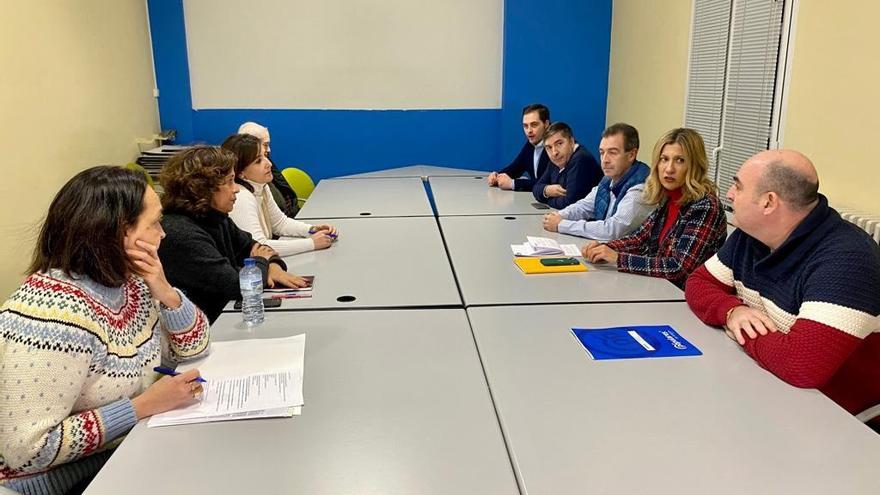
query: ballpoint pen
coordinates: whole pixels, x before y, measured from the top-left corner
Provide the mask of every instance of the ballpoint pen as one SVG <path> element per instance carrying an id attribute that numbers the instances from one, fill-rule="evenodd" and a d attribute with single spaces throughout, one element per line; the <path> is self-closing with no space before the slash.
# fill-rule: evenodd
<path id="1" fill-rule="evenodd" d="M 270 295 L 271 299 L 288 299 L 305 298 L 309 298 L 312 296 L 309 294 L 274 294 Z"/>
<path id="2" fill-rule="evenodd" d="M 175 376 L 181 374 L 175 370 L 165 367 L 159 366 L 153 368 L 154 371 L 161 374 L 171 376 Z M 194 381 L 202 383 L 206 383 L 205 379 L 201 377 L 197 377 Z"/>
<path id="3" fill-rule="evenodd" d="M 331 238 L 334 239 L 335 239 L 339 236 L 336 234 L 327 233 L 326 235 Z M 316 233 L 320 231 L 313 229 L 311 229 L 307 232 L 311 235 L 315 234 Z"/>

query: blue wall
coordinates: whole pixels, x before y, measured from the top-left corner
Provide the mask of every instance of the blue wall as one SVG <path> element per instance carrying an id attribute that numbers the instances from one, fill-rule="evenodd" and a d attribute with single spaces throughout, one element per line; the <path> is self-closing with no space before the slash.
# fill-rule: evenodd
<path id="1" fill-rule="evenodd" d="M 185 32 L 184 15 L 182 0 L 148 0 L 149 20 L 154 56 L 154 62 L 157 85 L 159 92 L 158 104 L 162 129 L 176 129 L 178 143 L 187 143 L 197 139 L 192 124 L 192 105 Z"/>
<path id="2" fill-rule="evenodd" d="M 193 124 L 199 139 L 211 143 L 219 143 L 236 130 L 241 123 L 252 119 L 270 129 L 273 161 L 281 167 L 294 166 L 305 169 L 315 181 L 324 178 L 417 164 L 424 164 L 488 170 L 497 162 L 500 110 L 368 111 L 323 110 L 204 110 L 193 112 Z"/>
<path id="3" fill-rule="evenodd" d="M 245 121 L 256 121 L 271 129 L 273 159 L 280 167 L 295 166 L 306 169 L 316 181 L 323 178 L 416 164 L 426 164 L 488 170 L 500 168 L 522 147 L 521 108 L 531 102 L 540 101 L 550 106 L 553 119 L 569 122 L 581 142 L 594 151 L 605 120 L 611 21 L 611 0 L 549 0 L 542 2 L 505 0 L 502 110 L 410 110 L 406 111 L 322 110 L 192 110 L 182 0 L 148 0 L 157 82 L 160 91 L 159 110 L 163 129 L 177 129 L 179 143 L 200 142 L 219 143 Z"/>
<path id="4" fill-rule="evenodd" d="M 502 156 L 513 156 L 522 146 L 524 139 L 521 127 L 522 108 L 531 103 L 542 103 L 549 107 L 552 121 L 564 121 L 570 125 L 577 139 L 595 155 L 605 122 L 611 27 L 611 1 L 547 0 L 540 2 L 507 0 L 505 4 L 504 23 L 504 57 L 502 111 Z"/>

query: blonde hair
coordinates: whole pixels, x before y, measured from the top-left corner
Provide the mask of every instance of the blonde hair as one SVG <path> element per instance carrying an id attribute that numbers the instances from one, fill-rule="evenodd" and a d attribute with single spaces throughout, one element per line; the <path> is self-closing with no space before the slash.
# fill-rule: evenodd
<path id="1" fill-rule="evenodd" d="M 666 145 L 677 144 L 681 147 L 686 160 L 685 181 L 681 188 L 682 196 L 679 203 L 684 204 L 700 199 L 716 192 L 715 184 L 708 178 L 708 161 L 703 140 L 699 133 L 695 130 L 687 128 L 677 128 L 671 130 L 662 136 L 655 145 L 652 154 L 651 170 L 646 182 L 644 196 L 645 202 L 652 205 L 659 205 L 667 196 L 665 190 L 660 181 L 658 167 L 661 154 Z"/>

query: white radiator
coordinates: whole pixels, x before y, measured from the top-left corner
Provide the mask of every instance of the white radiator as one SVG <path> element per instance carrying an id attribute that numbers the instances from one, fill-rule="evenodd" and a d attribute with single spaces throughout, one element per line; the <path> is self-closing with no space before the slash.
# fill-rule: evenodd
<path id="1" fill-rule="evenodd" d="M 880 215 L 874 214 L 870 214 L 847 208 L 839 208 L 838 211 L 844 219 L 856 225 L 867 232 L 876 242 L 880 243 Z"/>

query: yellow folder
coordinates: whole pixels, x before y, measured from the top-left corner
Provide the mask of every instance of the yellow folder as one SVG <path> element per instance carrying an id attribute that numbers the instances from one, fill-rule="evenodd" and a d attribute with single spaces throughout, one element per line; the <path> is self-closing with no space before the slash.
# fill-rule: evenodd
<path id="1" fill-rule="evenodd" d="M 546 266 L 540 263 L 541 258 L 522 257 L 514 258 L 514 263 L 526 274 L 554 273 L 577 272 L 583 272 L 587 271 L 587 267 L 581 263 L 574 265 Z"/>

